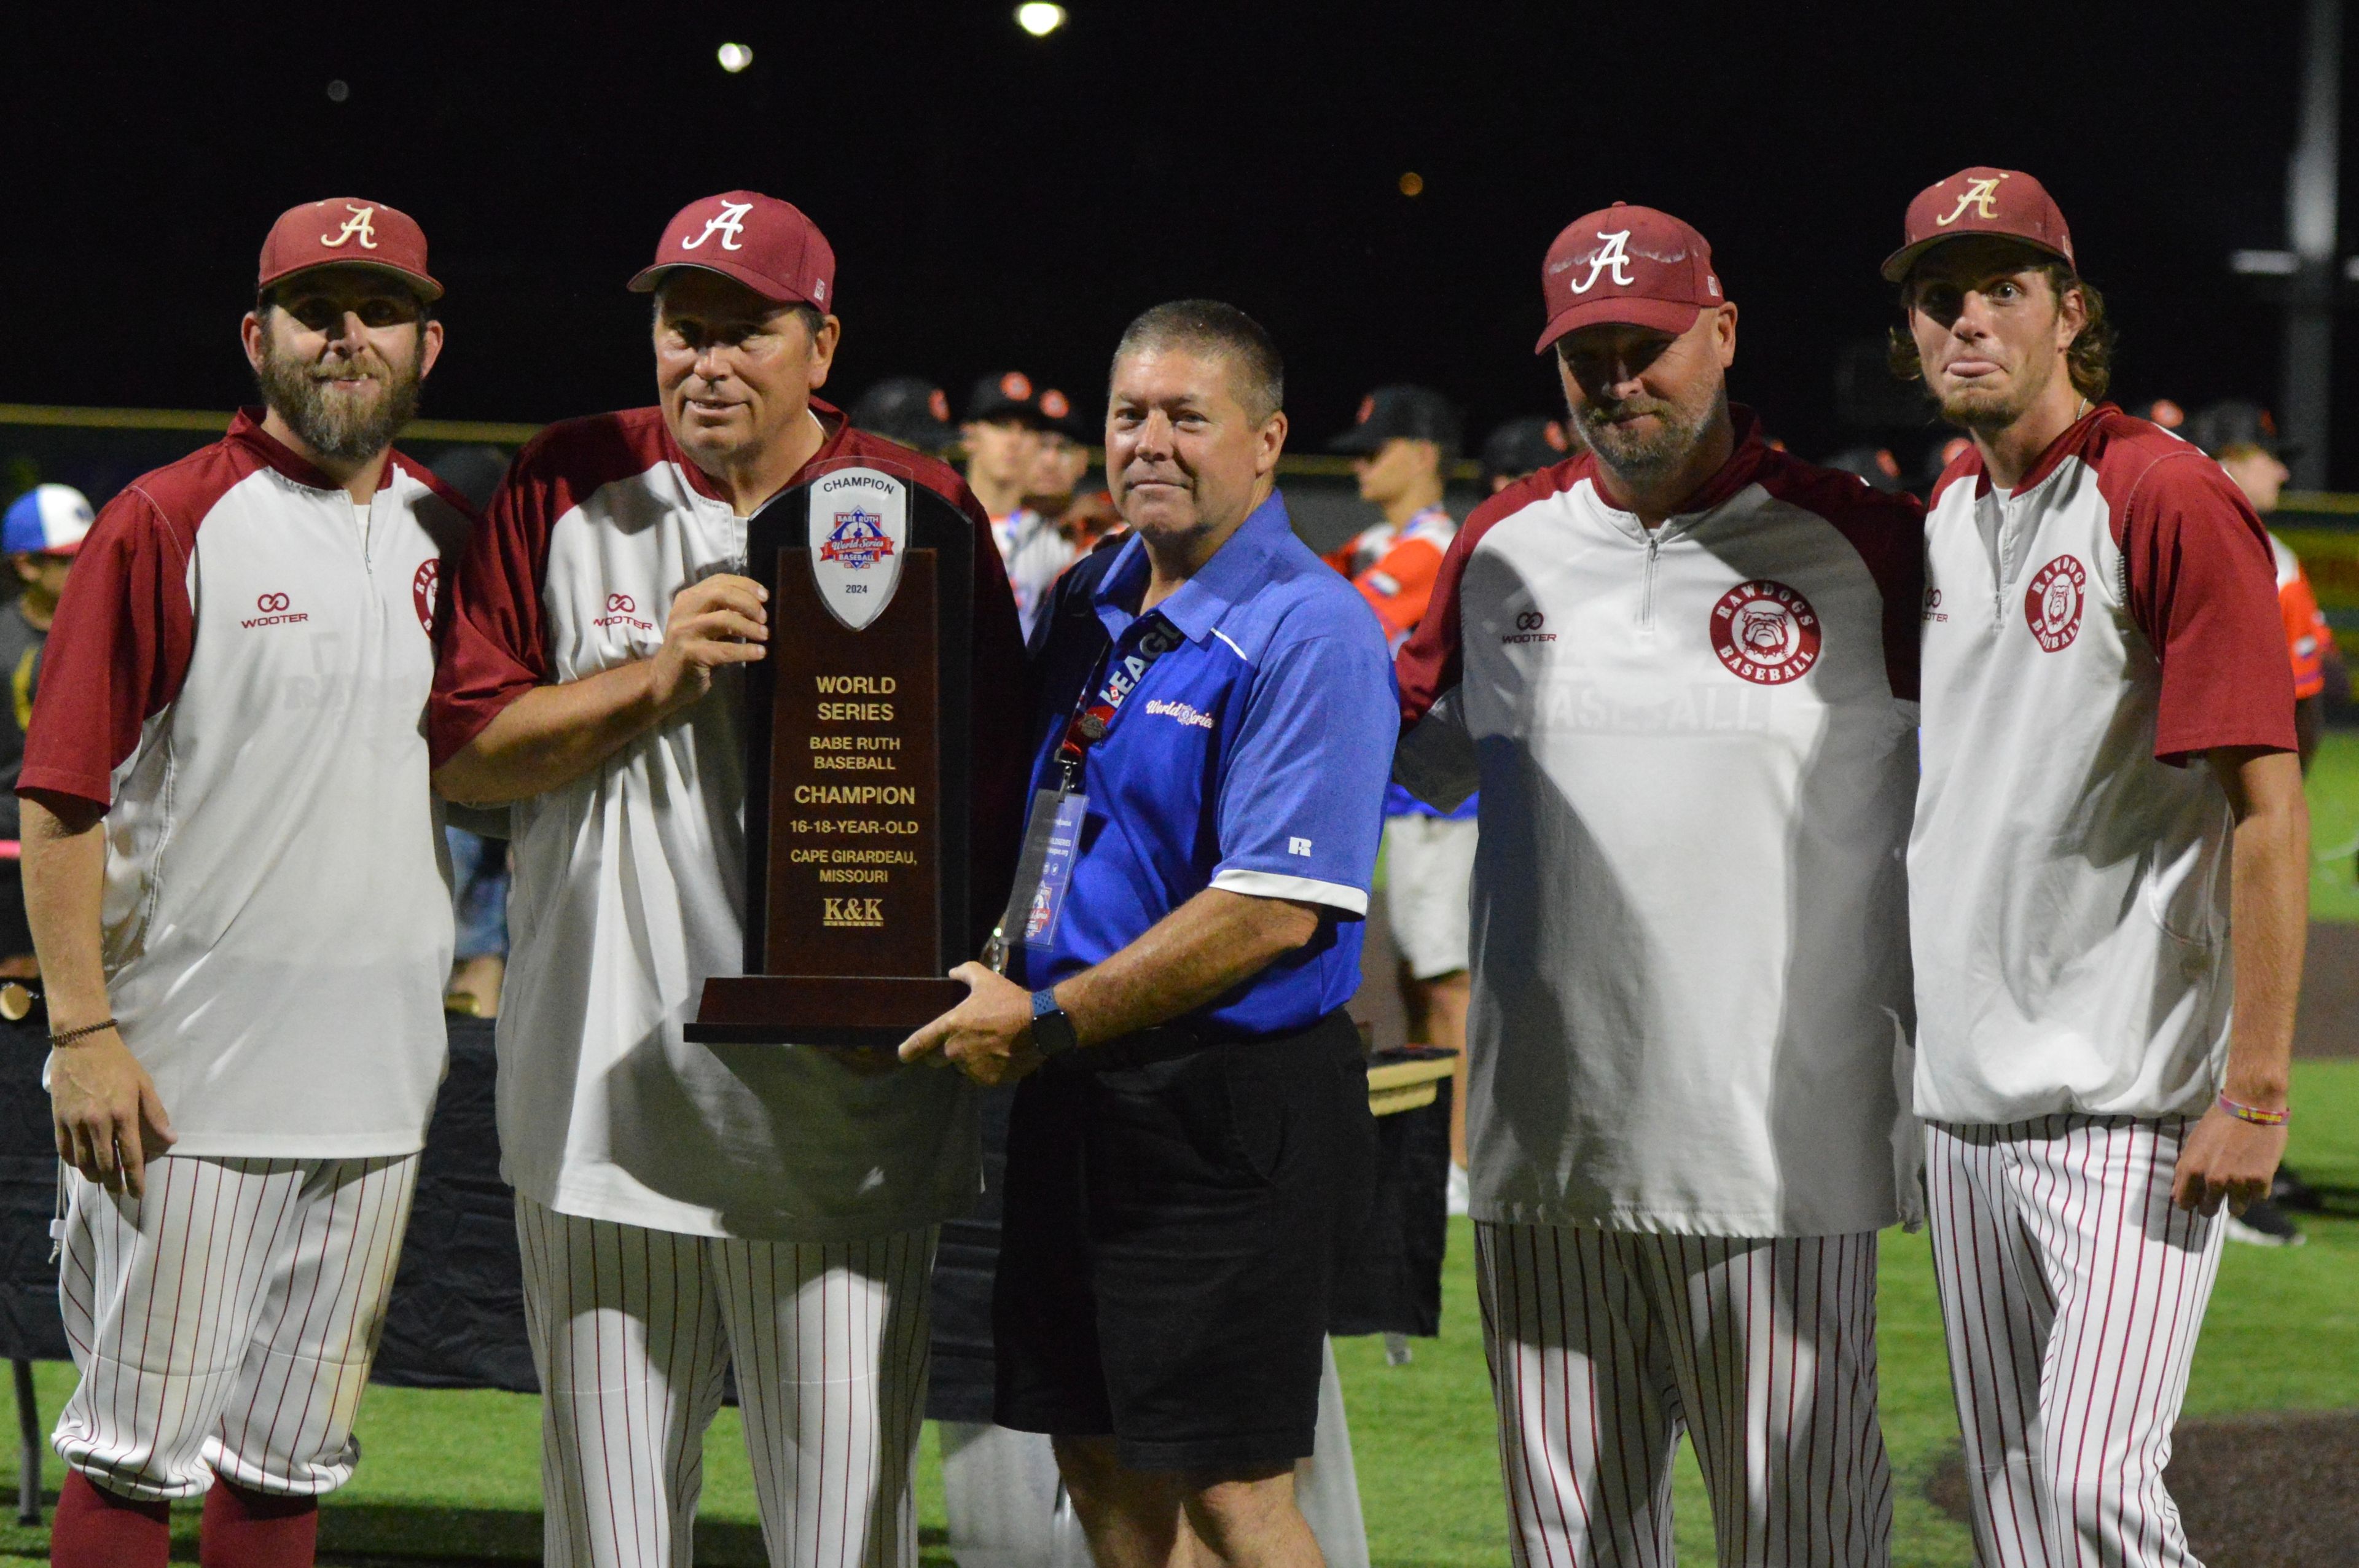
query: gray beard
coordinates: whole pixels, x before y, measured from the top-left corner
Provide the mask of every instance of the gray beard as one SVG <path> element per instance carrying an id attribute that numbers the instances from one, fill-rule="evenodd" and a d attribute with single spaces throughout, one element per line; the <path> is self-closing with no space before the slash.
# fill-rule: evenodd
<path id="1" fill-rule="evenodd" d="M 261 398 L 316 454 L 341 461 L 363 460 L 386 449 L 417 412 L 422 383 L 418 356 L 386 373 L 368 372 L 383 389 L 374 403 L 363 404 L 334 395 L 312 376 L 310 364 L 284 358 L 266 345 L 263 363 L 255 373 Z"/>
<path id="2" fill-rule="evenodd" d="M 1632 436 L 1607 421 L 1607 415 L 1623 413 L 1627 406 L 1616 405 L 1605 410 L 1592 403 L 1574 412 L 1574 421 L 1602 466 L 1620 479 L 1643 483 L 1677 471 L 1691 457 L 1713 424 L 1726 410 L 1726 395 L 1723 387 L 1690 423 L 1679 422 L 1674 406 L 1658 404 L 1643 410 L 1659 415 L 1662 427 L 1651 437 Z"/>

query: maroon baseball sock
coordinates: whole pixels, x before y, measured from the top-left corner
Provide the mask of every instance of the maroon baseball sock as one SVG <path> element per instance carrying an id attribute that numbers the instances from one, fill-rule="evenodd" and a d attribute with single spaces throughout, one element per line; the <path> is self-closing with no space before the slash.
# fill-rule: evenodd
<path id="1" fill-rule="evenodd" d="M 318 1524 L 318 1498 L 266 1495 L 218 1479 L 207 1495 L 200 1532 L 201 1568 L 311 1568 L 315 1555 Z"/>
<path id="2" fill-rule="evenodd" d="M 169 1551 L 168 1502 L 125 1498 L 93 1485 L 79 1471 L 69 1470 L 55 1512 L 50 1548 L 52 1568 L 165 1568 Z"/>

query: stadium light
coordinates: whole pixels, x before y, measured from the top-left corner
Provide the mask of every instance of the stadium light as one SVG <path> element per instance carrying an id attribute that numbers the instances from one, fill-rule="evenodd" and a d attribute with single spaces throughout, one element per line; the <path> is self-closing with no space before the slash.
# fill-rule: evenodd
<path id="1" fill-rule="evenodd" d="M 733 74 L 740 73 L 749 67 L 753 59 L 753 52 L 750 47 L 736 42 L 723 42 L 717 51 L 718 63 L 724 71 Z"/>
<path id="2" fill-rule="evenodd" d="M 2294 252 L 2279 250 L 2238 250 L 2231 253 L 2230 265 L 2232 272 L 2244 276 L 2291 276 L 2298 271 L 2300 258 Z"/>
<path id="3" fill-rule="evenodd" d="M 1033 37 L 1044 38 L 1060 28 L 1067 19 L 1067 12 L 1062 5 L 1048 3 L 1044 0 L 1030 0 L 1016 8 L 1015 16 L 1019 27 Z"/>

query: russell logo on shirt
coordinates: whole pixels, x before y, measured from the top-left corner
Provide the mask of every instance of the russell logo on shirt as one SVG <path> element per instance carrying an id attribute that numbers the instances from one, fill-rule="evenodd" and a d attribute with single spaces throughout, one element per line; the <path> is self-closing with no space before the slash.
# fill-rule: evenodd
<path id="1" fill-rule="evenodd" d="M 2076 557 L 2068 554 L 2045 564 L 2033 578 L 2025 598 L 2025 612 L 2028 626 L 2044 651 L 2054 653 L 2068 647 L 2076 637 L 2084 607 L 2087 569 Z"/>
<path id="2" fill-rule="evenodd" d="M 1738 584 L 1721 598 L 1711 613 L 1710 629 L 1714 652 L 1725 667 L 1745 680 L 1763 685 L 1784 685 L 1802 677 L 1814 666 L 1821 646 L 1821 622 L 1808 600 L 1796 589 L 1771 579 L 1756 579 Z"/>

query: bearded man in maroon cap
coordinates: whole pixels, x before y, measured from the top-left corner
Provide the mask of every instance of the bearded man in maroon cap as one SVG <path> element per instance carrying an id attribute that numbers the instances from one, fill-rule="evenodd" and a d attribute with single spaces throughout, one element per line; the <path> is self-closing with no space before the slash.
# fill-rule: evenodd
<path id="1" fill-rule="evenodd" d="M 1909 822 L 1922 534 L 1916 504 L 1770 449 L 1755 415 L 1726 397 L 1738 327 L 1702 235 L 1668 213 L 1617 203 L 1563 230 L 1543 263 L 1544 332 L 1586 452 L 1507 486 L 1473 512 L 1444 556 L 1430 609 L 1397 660 L 1404 723 L 1395 776 L 1441 809 L 1479 790 L 1481 832 L 1472 883 L 1471 1205 L 1516 1563 L 1650 1564 L 1672 1561 L 1671 1464 L 1683 1428 L 1702 1462 L 1723 1563 L 1875 1566 L 1888 1561 L 1890 1480 L 1875 1411 L 1875 1233 L 1917 1207 L 1904 1083 L 1909 991 L 1902 855 Z"/>
<path id="2" fill-rule="evenodd" d="M 376 1345 L 447 1046 L 440 997 L 451 956 L 452 917 L 421 725 L 433 673 L 436 580 L 472 523 L 464 504 L 391 446 L 442 345 L 424 234 L 409 217 L 380 203 L 338 199 L 293 208 L 270 230 L 243 338 L 264 406 L 241 412 L 224 438 L 125 486 L 95 521 L 55 613 L 20 775 L 27 900 L 53 1030 L 48 1079 L 64 1179 L 60 1306 L 82 1378 L 53 1438 L 68 1465 L 50 1549 L 61 1568 L 163 1568 L 171 1500 L 204 1494 L 204 1560 L 278 1568 L 311 1561 L 319 1497 L 348 1480 L 359 1455 L 351 1430 Z"/>
<path id="3" fill-rule="evenodd" d="M 632 288 L 651 293 L 658 406 L 556 425 L 520 454 L 461 568 L 429 728 L 439 788 L 455 800 L 514 806 L 515 932 L 497 1034 L 504 1173 L 515 1189 L 529 1325 L 545 1403 L 546 1556 L 551 1564 L 669 1564 L 688 1560 L 707 1428 L 732 1363 L 773 1562 L 915 1563 L 911 1490 L 925 1374 L 927 1284 L 939 1222 L 973 1204 L 978 1172 L 973 1102 L 959 1074 L 874 1069 L 824 1050 L 690 1044 L 682 1036 L 708 978 L 742 973 L 745 899 L 742 667 L 800 629 L 774 623 L 746 568 L 747 518 L 783 490 L 844 459 L 903 472 L 965 510 L 975 531 L 974 691 L 1006 698 L 1006 713 L 977 712 L 973 843 L 995 845 L 1020 821 L 1027 711 L 1016 608 L 982 508 L 941 463 L 859 430 L 819 397 L 839 342 L 832 250 L 813 222 L 789 203 L 742 189 L 693 202 L 674 217 Z"/>
<path id="4" fill-rule="evenodd" d="M 2288 1139 L 2289 1060 L 2305 938 L 2309 850 L 2295 714 L 2270 540 L 2245 496 L 2201 449 L 2105 402 L 2112 341 L 2101 295 L 2081 276 L 2061 210 L 2029 173 L 1977 166 L 1924 189 L 1906 211 L 1903 245 L 1883 264 L 1904 312 L 1893 358 L 1972 438 L 1936 482 L 1928 521 L 1921 775 L 1908 861 L 1920 1036 L 1914 1099 L 1925 1123 L 1933 1244 L 1979 1561 L 1995 1568 L 2097 1562 L 2142 1568 L 2194 1563 L 2163 1476 L 2223 1239 L 2224 1214 L 2267 1196 Z"/>

